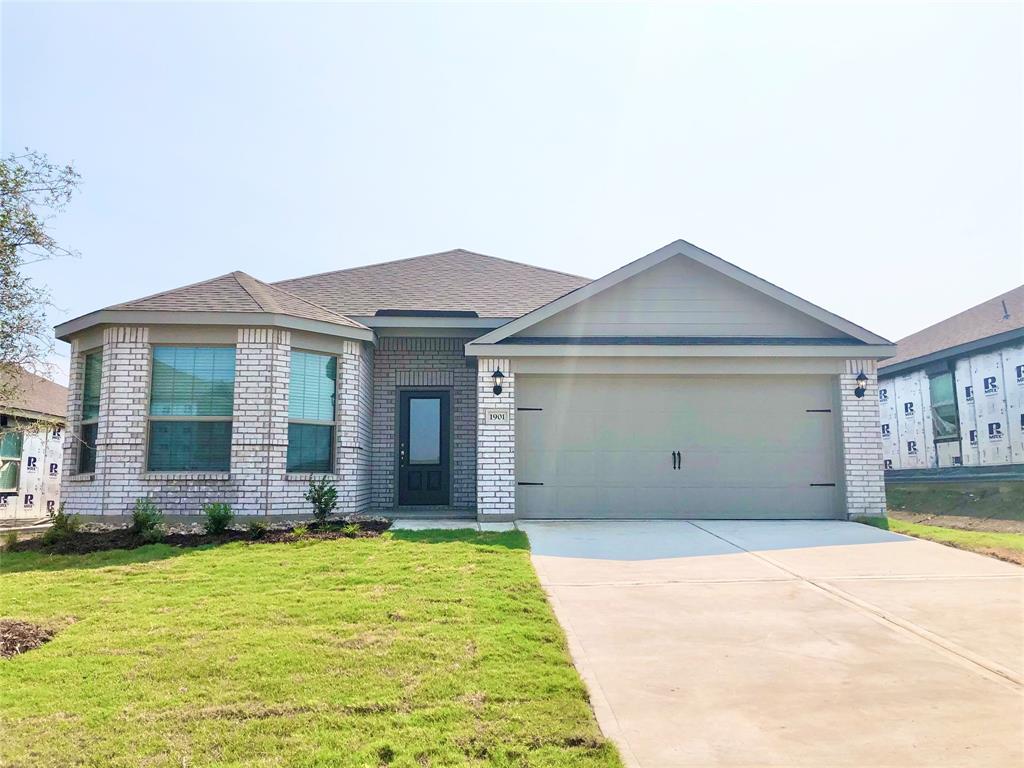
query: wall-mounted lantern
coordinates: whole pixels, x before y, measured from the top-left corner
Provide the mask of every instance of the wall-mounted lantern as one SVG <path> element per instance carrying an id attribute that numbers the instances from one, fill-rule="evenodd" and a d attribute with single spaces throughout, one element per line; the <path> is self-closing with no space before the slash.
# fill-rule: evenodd
<path id="1" fill-rule="evenodd" d="M 504 375 L 498 367 L 492 374 L 493 386 L 493 393 L 496 395 L 500 395 L 502 391 L 502 384 L 504 377 Z"/>
<path id="2" fill-rule="evenodd" d="M 854 391 L 854 395 L 858 398 L 863 398 L 866 392 L 866 386 L 868 378 L 862 370 L 856 378 L 857 386 Z"/>

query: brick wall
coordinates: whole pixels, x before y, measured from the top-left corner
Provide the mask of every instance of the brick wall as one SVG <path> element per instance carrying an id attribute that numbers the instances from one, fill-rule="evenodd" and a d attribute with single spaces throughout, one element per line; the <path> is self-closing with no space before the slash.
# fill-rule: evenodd
<path id="1" fill-rule="evenodd" d="M 879 411 L 876 361 L 871 360 L 846 360 L 846 372 L 839 376 L 843 459 L 843 474 L 846 511 L 849 516 L 864 515 L 884 515 L 886 507 Z M 868 377 L 865 396 L 858 399 L 854 393 L 857 383 L 856 378 L 862 371 Z"/>
<path id="2" fill-rule="evenodd" d="M 479 360 L 478 374 L 476 378 L 478 407 L 477 422 L 477 510 L 479 519 L 510 519 L 515 513 L 515 376 L 509 359 L 483 359 Z M 508 422 L 503 424 L 488 423 L 486 419 L 487 409 L 508 410 Z M 499 368 L 505 375 L 501 395 L 494 395 L 492 373 Z"/>
<path id="3" fill-rule="evenodd" d="M 476 504 L 476 367 L 474 359 L 465 357 L 464 346 L 471 339 L 442 337 L 380 337 L 374 356 L 373 399 L 372 504 L 377 508 L 388 511 L 397 505 L 396 449 L 398 392 L 400 388 L 444 388 L 451 390 L 452 429 L 452 505 L 461 508 L 474 508 Z"/>
<path id="4" fill-rule="evenodd" d="M 167 514 L 200 514 L 203 503 L 229 502 L 237 515 L 254 515 L 308 513 L 311 509 L 303 497 L 310 475 L 286 475 L 288 419 L 288 384 L 290 376 L 290 332 L 278 329 L 241 328 L 237 338 L 230 472 L 146 473 L 147 433 L 151 355 L 147 328 L 117 327 L 105 330 L 96 473 L 76 476 L 77 444 L 74 438 L 81 419 L 82 350 L 73 342 L 69 394 L 69 428 L 65 444 L 64 489 L 69 513 L 97 515 L 130 515 L 136 498 L 149 497 Z M 372 350 L 360 342 L 347 342 L 339 355 L 335 471 L 339 492 L 339 513 L 366 512 L 369 500 L 369 472 L 368 459 Z"/>

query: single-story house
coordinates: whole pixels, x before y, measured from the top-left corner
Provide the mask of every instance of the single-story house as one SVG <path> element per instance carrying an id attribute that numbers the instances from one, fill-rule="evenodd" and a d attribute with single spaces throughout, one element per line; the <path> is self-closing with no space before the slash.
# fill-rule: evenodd
<path id="1" fill-rule="evenodd" d="M 7 373 L 0 372 L 0 393 L 4 393 L 0 401 L 0 520 L 41 518 L 55 511 L 59 507 L 68 391 L 65 387 L 18 367 Z"/>
<path id="2" fill-rule="evenodd" d="M 896 355 L 879 368 L 879 399 L 884 468 L 894 473 L 931 468 L 1024 465 L 1024 284 L 898 341 Z"/>
<path id="3" fill-rule="evenodd" d="M 267 284 L 240 272 L 101 309 L 57 326 L 57 337 L 72 343 L 68 415 L 73 436 L 65 448 L 65 498 L 71 513 L 126 515 L 137 497 L 150 497 L 168 513 L 196 514 L 204 502 L 229 501 L 237 514 L 292 514 L 310 511 L 302 496 L 311 478 L 327 474 L 339 488 L 339 511 L 476 517 L 496 521 L 518 518 L 839 518 L 885 512 L 876 386 L 876 363 L 895 352 L 890 342 L 680 239 L 595 281 L 461 249 Z"/>

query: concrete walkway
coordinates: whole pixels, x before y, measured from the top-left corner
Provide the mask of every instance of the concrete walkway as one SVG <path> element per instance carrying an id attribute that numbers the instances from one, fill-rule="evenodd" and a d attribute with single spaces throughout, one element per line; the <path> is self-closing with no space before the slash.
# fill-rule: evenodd
<path id="1" fill-rule="evenodd" d="M 627 765 L 661 768 L 677 766 L 1024 766 L 1024 568 L 849 522 L 650 522 L 519 523 L 530 537 L 535 567 L 568 636 L 572 655 L 587 684 L 602 730 L 618 744 Z"/>

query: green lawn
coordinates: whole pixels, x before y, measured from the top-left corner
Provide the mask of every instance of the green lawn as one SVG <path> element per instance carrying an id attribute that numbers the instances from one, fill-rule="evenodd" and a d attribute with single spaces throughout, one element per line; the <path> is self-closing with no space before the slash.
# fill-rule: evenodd
<path id="1" fill-rule="evenodd" d="M 0 615 L 63 628 L 51 643 L 0 663 L 0 764 L 7 766 L 427 766 L 619 766 L 616 751 L 599 733 L 581 681 L 569 660 L 563 637 L 531 568 L 523 533 L 482 534 L 463 532 L 390 533 L 380 538 L 177 550 L 163 545 L 81 556 L 0 554 Z"/>
<path id="2" fill-rule="evenodd" d="M 1024 565 L 1024 535 L 1015 533 L 1002 533 L 970 531 L 907 522 L 893 518 L 877 517 L 860 517 L 857 521 L 870 525 L 903 534 L 929 540 L 980 553 L 994 556 Z"/>

